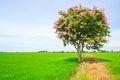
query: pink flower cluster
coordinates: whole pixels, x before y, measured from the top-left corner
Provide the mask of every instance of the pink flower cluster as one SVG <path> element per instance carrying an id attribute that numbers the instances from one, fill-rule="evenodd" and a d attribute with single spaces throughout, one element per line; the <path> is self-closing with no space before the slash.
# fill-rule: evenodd
<path id="1" fill-rule="evenodd" d="M 94 22 L 94 19 L 97 20 L 97 14 L 99 17 L 99 14 L 101 18 L 99 18 L 103 20 L 100 20 L 100 24 L 98 21 L 98 25 L 102 24 L 106 27 L 105 28 L 108 26 L 107 21 L 107 19 L 105 15 L 104 9 L 99 9 L 95 6 L 91 9 L 87 8 L 83 8 L 82 6 L 82 8 L 77 6 L 75 6 L 68 9 L 69 10 L 63 11 L 61 13 L 61 17 L 53 24 L 55 24 L 54 27 L 56 30 L 57 35 L 58 33 L 58 37 L 64 41 L 68 41 L 78 38 L 76 35 L 77 31 L 78 33 L 78 28 L 76 28 L 76 26 L 79 26 L 80 24 L 80 30 L 82 30 L 81 28 L 83 28 L 90 22 L 87 22 L 87 18 L 89 19 L 93 19 Z M 71 13 L 71 11 L 75 12 L 74 11 L 78 12 L 78 13 L 74 15 L 75 14 L 68 14 Z M 88 38 L 85 37 L 87 36 L 83 36 L 83 38 L 87 40 Z M 67 16 L 67 18 L 65 17 L 64 16 L 65 13 Z M 97 40 L 99 40 L 98 36 L 96 39 Z M 102 13 L 102 17 L 101 15 Z M 75 25 L 75 28 L 74 27 Z"/>
<path id="2" fill-rule="evenodd" d="M 95 14 L 95 12 L 91 11 L 89 11 L 89 15 L 91 16 L 94 16 Z"/>
<path id="3" fill-rule="evenodd" d="M 105 15 L 104 9 L 99 9 L 99 10 L 102 14 L 103 18 L 102 19 L 103 22 L 107 23 L 107 19 Z"/>

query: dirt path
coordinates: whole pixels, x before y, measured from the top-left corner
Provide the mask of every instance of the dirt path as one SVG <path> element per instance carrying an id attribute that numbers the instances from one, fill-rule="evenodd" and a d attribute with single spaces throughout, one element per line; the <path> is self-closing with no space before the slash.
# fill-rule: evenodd
<path id="1" fill-rule="evenodd" d="M 93 56 L 89 56 L 87 57 L 88 61 L 86 62 L 81 63 L 83 64 L 79 64 L 77 69 L 76 70 L 75 74 L 70 77 L 70 80 L 113 80 L 105 66 L 106 66 L 106 64 L 102 62 L 96 61 L 94 57 Z"/>

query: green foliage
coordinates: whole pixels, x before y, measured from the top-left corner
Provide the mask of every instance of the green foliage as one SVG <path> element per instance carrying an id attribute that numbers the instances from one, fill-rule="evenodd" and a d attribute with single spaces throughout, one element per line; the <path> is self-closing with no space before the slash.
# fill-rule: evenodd
<path id="1" fill-rule="evenodd" d="M 85 47 L 88 49 L 98 49 L 102 47 L 104 42 L 105 44 L 107 41 L 106 37 L 109 36 L 110 33 L 107 21 L 107 18 L 106 17 L 103 9 L 99 9 L 95 7 L 92 8 L 94 9 L 89 9 L 89 8 L 74 6 L 76 7 L 72 7 L 65 11 L 59 11 L 60 17 L 55 23 L 55 24 L 54 28 L 56 29 L 56 33 L 57 33 L 59 38 L 63 40 L 65 46 L 66 45 L 70 43 L 72 45 L 77 45 Z"/>

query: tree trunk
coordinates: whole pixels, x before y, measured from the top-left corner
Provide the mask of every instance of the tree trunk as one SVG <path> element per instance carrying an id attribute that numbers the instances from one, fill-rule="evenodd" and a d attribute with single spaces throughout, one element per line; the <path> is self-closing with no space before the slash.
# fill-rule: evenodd
<path id="1" fill-rule="evenodd" d="M 74 44 L 75 49 L 77 50 L 78 56 L 78 63 L 81 63 L 82 61 L 82 53 L 84 45 L 84 43 L 82 43 L 81 47 L 80 44 L 76 44 L 78 45 Z"/>
<path id="2" fill-rule="evenodd" d="M 81 63 L 82 61 L 82 51 L 80 51 L 80 48 L 78 52 L 77 50 L 78 54 L 78 63 Z"/>

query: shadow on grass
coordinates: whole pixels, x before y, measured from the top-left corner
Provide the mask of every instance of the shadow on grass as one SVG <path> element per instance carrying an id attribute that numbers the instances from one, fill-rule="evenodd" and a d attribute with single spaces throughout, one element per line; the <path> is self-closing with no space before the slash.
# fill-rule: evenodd
<path id="1" fill-rule="evenodd" d="M 78 61 L 77 58 L 67 58 L 69 59 L 64 59 L 64 61 L 73 62 L 77 62 Z"/>
<path id="2" fill-rule="evenodd" d="M 99 58 L 90 57 L 86 57 L 82 59 L 82 62 L 94 63 L 101 62 L 109 62 L 110 60 Z M 78 59 L 76 58 L 67 58 L 69 59 L 64 59 L 64 61 L 73 62 L 78 62 Z"/>
<path id="3" fill-rule="evenodd" d="M 99 58 L 96 58 L 101 62 L 110 62 L 111 60 Z"/>
<path id="4" fill-rule="evenodd" d="M 100 58 L 90 57 L 86 57 L 84 58 L 83 58 L 82 62 L 94 63 L 101 62 L 109 62 L 110 60 Z"/>

